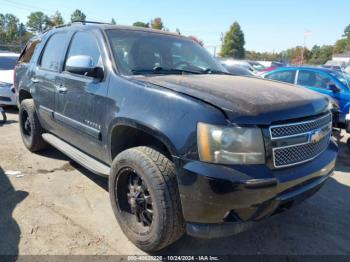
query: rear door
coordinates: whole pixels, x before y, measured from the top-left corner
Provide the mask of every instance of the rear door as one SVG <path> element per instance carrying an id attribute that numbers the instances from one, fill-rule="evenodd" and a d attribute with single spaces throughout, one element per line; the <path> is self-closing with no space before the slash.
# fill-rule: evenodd
<path id="1" fill-rule="evenodd" d="M 71 73 L 65 70 L 65 64 L 68 59 L 73 56 L 91 56 L 94 67 L 100 67 L 105 73 L 102 52 L 102 43 L 98 41 L 99 38 L 93 33 L 89 31 L 78 31 L 72 35 L 63 66 L 62 81 L 56 95 L 56 107 L 55 118 L 59 125 L 58 130 L 59 136 L 63 138 L 76 147 L 89 154 L 98 158 L 103 154 L 102 145 L 102 138 L 103 120 L 105 115 L 107 94 L 107 84 L 108 82 L 106 74 L 102 80 L 88 76 Z"/>
<path id="2" fill-rule="evenodd" d="M 42 124 L 44 128 L 50 131 L 54 130 L 53 116 L 55 108 L 55 102 L 56 91 L 60 78 L 60 69 L 62 66 L 65 47 L 67 39 L 67 34 L 64 32 L 57 32 L 48 39 L 38 61 L 37 66 L 30 80 L 32 83 L 32 92 L 34 92 L 33 96 L 36 103 Z"/>

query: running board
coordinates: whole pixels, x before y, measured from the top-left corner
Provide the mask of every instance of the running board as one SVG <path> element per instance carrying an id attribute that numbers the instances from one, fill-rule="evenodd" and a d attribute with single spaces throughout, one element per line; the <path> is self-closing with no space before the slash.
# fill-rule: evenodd
<path id="1" fill-rule="evenodd" d="M 109 176 L 109 174 L 110 168 L 106 165 L 98 161 L 77 149 L 64 141 L 53 135 L 48 133 L 45 133 L 41 135 L 45 141 L 66 155 L 87 169 L 94 173 L 105 177 Z"/>

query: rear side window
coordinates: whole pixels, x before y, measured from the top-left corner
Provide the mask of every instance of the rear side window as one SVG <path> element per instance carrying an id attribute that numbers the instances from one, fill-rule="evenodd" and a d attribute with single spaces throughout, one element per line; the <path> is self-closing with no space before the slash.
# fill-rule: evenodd
<path id="1" fill-rule="evenodd" d="M 92 58 L 92 66 L 95 67 L 99 66 L 102 67 L 101 55 L 100 52 L 97 41 L 96 40 L 90 33 L 84 32 L 77 32 L 73 37 L 72 41 L 71 42 L 66 60 L 67 61 L 70 57 L 82 55 L 89 56 Z"/>
<path id="2" fill-rule="evenodd" d="M 60 52 L 64 47 L 66 39 L 66 34 L 64 33 L 57 33 L 53 35 L 52 35 L 46 44 L 45 48 L 42 55 L 40 64 L 41 68 L 48 70 L 54 71 L 58 71 L 60 66 L 61 59 L 61 55 L 62 53 Z"/>
<path id="3" fill-rule="evenodd" d="M 19 58 L 18 62 L 21 63 L 29 63 L 32 57 L 37 46 L 41 41 L 42 40 L 35 40 L 28 43 L 25 48 L 22 52 Z"/>
<path id="4" fill-rule="evenodd" d="M 267 79 L 271 79 L 283 82 L 290 83 L 294 83 L 295 77 L 295 71 L 293 70 L 282 70 L 284 71 L 280 71 L 272 73 L 266 76 Z"/>

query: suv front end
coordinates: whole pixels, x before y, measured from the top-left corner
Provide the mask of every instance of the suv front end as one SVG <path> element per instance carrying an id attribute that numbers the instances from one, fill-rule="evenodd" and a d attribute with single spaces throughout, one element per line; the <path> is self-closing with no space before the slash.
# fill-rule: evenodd
<path id="1" fill-rule="evenodd" d="M 187 232 L 194 237 L 210 238 L 224 236 L 239 232 L 255 222 L 290 208 L 315 193 L 331 175 L 335 167 L 336 158 L 338 149 L 336 144 L 331 137 L 332 127 L 332 115 L 328 112 L 314 117 L 276 123 L 259 128 L 239 127 L 234 126 L 221 128 L 200 123 L 197 130 L 200 161 L 178 159 L 179 173 L 179 188 L 184 216 L 187 223 Z"/>

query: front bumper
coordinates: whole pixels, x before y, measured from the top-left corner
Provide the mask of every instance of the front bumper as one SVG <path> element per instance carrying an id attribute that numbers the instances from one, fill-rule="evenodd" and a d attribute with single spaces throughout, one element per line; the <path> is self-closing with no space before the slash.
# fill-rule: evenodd
<path id="1" fill-rule="evenodd" d="M 221 228 L 226 228 L 225 224 L 240 224 L 247 222 L 258 221 L 290 207 L 308 197 L 318 190 L 334 170 L 338 148 L 333 139 L 326 150 L 312 161 L 292 167 L 272 170 L 265 165 L 227 166 L 204 163 L 199 161 L 187 161 L 179 159 L 177 165 L 179 190 L 181 199 L 184 218 L 188 223 L 188 231 L 196 232 L 200 235 L 200 227 L 205 233 L 208 229 L 199 226 L 202 225 L 214 224 Z M 222 233 L 229 230 L 224 229 Z"/>
<path id="2" fill-rule="evenodd" d="M 12 92 L 11 87 L 13 86 L 9 85 L 7 86 L 1 86 L 0 89 L 0 105 L 17 105 L 16 98 L 16 96 L 14 92 Z"/>

